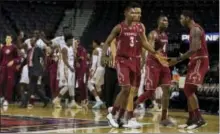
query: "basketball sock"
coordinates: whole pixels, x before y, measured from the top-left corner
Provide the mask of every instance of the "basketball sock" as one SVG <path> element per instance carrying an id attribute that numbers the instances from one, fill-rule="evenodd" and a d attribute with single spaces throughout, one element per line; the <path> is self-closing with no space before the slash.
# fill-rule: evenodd
<path id="1" fill-rule="evenodd" d="M 129 120 L 134 117 L 133 111 L 128 111 L 127 114 L 127 119 Z"/>
<path id="2" fill-rule="evenodd" d="M 198 108 L 194 110 L 194 112 L 196 119 L 201 119 L 202 117 L 200 112 Z"/>
<path id="3" fill-rule="evenodd" d="M 162 111 L 162 115 L 161 120 L 163 120 L 167 119 L 167 115 L 168 111 L 167 109 L 163 109 Z"/>
<path id="4" fill-rule="evenodd" d="M 101 101 L 101 100 L 99 96 L 96 96 L 95 99 L 97 101 Z"/>
<path id="5" fill-rule="evenodd" d="M 188 111 L 189 115 L 189 119 L 193 119 L 194 113 L 193 111 Z"/>
<path id="6" fill-rule="evenodd" d="M 120 119 L 124 116 L 125 110 L 126 109 L 120 109 L 118 119 Z"/>
<path id="7" fill-rule="evenodd" d="M 117 106 L 113 106 L 112 113 L 111 111 L 112 115 L 116 115 L 116 113 L 119 109 L 119 107 Z"/>

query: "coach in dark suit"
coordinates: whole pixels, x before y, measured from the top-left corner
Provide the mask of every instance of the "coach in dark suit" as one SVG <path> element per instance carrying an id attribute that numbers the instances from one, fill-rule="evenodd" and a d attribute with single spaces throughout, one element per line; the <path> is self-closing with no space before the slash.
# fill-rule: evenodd
<path id="1" fill-rule="evenodd" d="M 25 102 L 23 103 L 21 107 L 27 107 L 28 101 L 31 98 L 29 97 L 35 93 L 36 93 L 44 103 L 44 106 L 42 107 L 46 107 L 49 101 L 49 98 L 46 97 L 41 90 L 38 89 L 37 84 L 39 78 L 42 77 L 43 73 L 43 67 L 42 62 L 45 56 L 43 50 L 35 45 L 37 40 L 36 38 L 32 38 L 31 41 L 32 48 L 28 50 L 28 55 L 27 59 L 29 75 L 29 91 L 27 95 L 26 96 Z"/>

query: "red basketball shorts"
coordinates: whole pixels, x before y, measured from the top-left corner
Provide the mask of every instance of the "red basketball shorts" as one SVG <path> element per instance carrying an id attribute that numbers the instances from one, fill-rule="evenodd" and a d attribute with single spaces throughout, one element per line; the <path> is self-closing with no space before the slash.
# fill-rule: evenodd
<path id="1" fill-rule="evenodd" d="M 169 67 L 165 67 L 160 64 L 159 62 L 154 59 L 147 58 L 146 65 L 146 69 L 145 86 L 145 90 L 156 90 L 156 88 L 160 85 L 170 85 L 171 83 L 171 75 Z"/>
<path id="2" fill-rule="evenodd" d="M 140 68 L 140 58 L 131 58 L 117 57 L 116 60 L 116 66 L 118 81 L 121 87 L 122 86 L 131 86 L 136 88 L 137 89 L 138 89 L 140 82 L 140 75 L 141 77 L 140 73 L 141 69 Z"/>
<path id="3" fill-rule="evenodd" d="M 209 68 L 209 60 L 206 56 L 206 58 L 192 59 L 190 61 L 188 65 L 187 72 L 187 74 L 185 84 L 189 84 L 200 85 L 202 84 L 205 76 Z"/>

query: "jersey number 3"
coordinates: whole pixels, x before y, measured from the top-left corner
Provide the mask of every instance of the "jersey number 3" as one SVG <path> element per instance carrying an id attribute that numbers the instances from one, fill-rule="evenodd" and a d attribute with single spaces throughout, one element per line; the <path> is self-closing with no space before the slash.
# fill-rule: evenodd
<path id="1" fill-rule="evenodd" d="M 134 41 L 134 37 L 132 36 L 130 36 L 130 47 L 134 47 L 134 43 L 135 45 Z"/>

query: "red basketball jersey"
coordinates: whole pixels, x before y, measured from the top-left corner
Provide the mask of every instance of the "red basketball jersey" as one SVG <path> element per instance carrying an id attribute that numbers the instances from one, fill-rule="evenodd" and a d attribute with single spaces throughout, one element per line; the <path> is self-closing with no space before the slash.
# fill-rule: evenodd
<path id="1" fill-rule="evenodd" d="M 205 37 L 205 33 L 202 27 L 198 24 L 194 24 L 194 27 L 198 27 L 202 32 L 201 39 L 201 45 L 199 50 L 194 54 L 190 57 L 190 59 L 204 57 L 208 57 L 209 53 L 208 55 L 208 51 Z M 190 29 L 190 37 L 189 40 L 191 44 L 192 41 L 192 32 Z"/>
<path id="2" fill-rule="evenodd" d="M 141 53 L 141 46 L 139 36 L 140 32 L 144 32 L 143 31 L 141 24 L 134 24 L 130 26 L 129 26 L 123 22 L 121 24 L 120 22 L 121 31 L 119 35 L 116 39 L 117 43 L 117 49 L 116 56 L 119 57 L 127 57 L 125 58 L 134 57 L 140 57 Z"/>
<path id="3" fill-rule="evenodd" d="M 160 51 L 161 54 L 166 57 L 167 55 L 167 50 L 166 50 L 168 42 L 168 37 L 166 33 L 164 32 L 160 32 L 160 31 L 156 29 L 157 30 L 154 30 L 157 34 L 155 41 L 154 48 L 156 51 Z M 152 55 L 152 54 L 149 54 L 149 57 L 155 59 L 157 59 L 153 56 Z"/>

